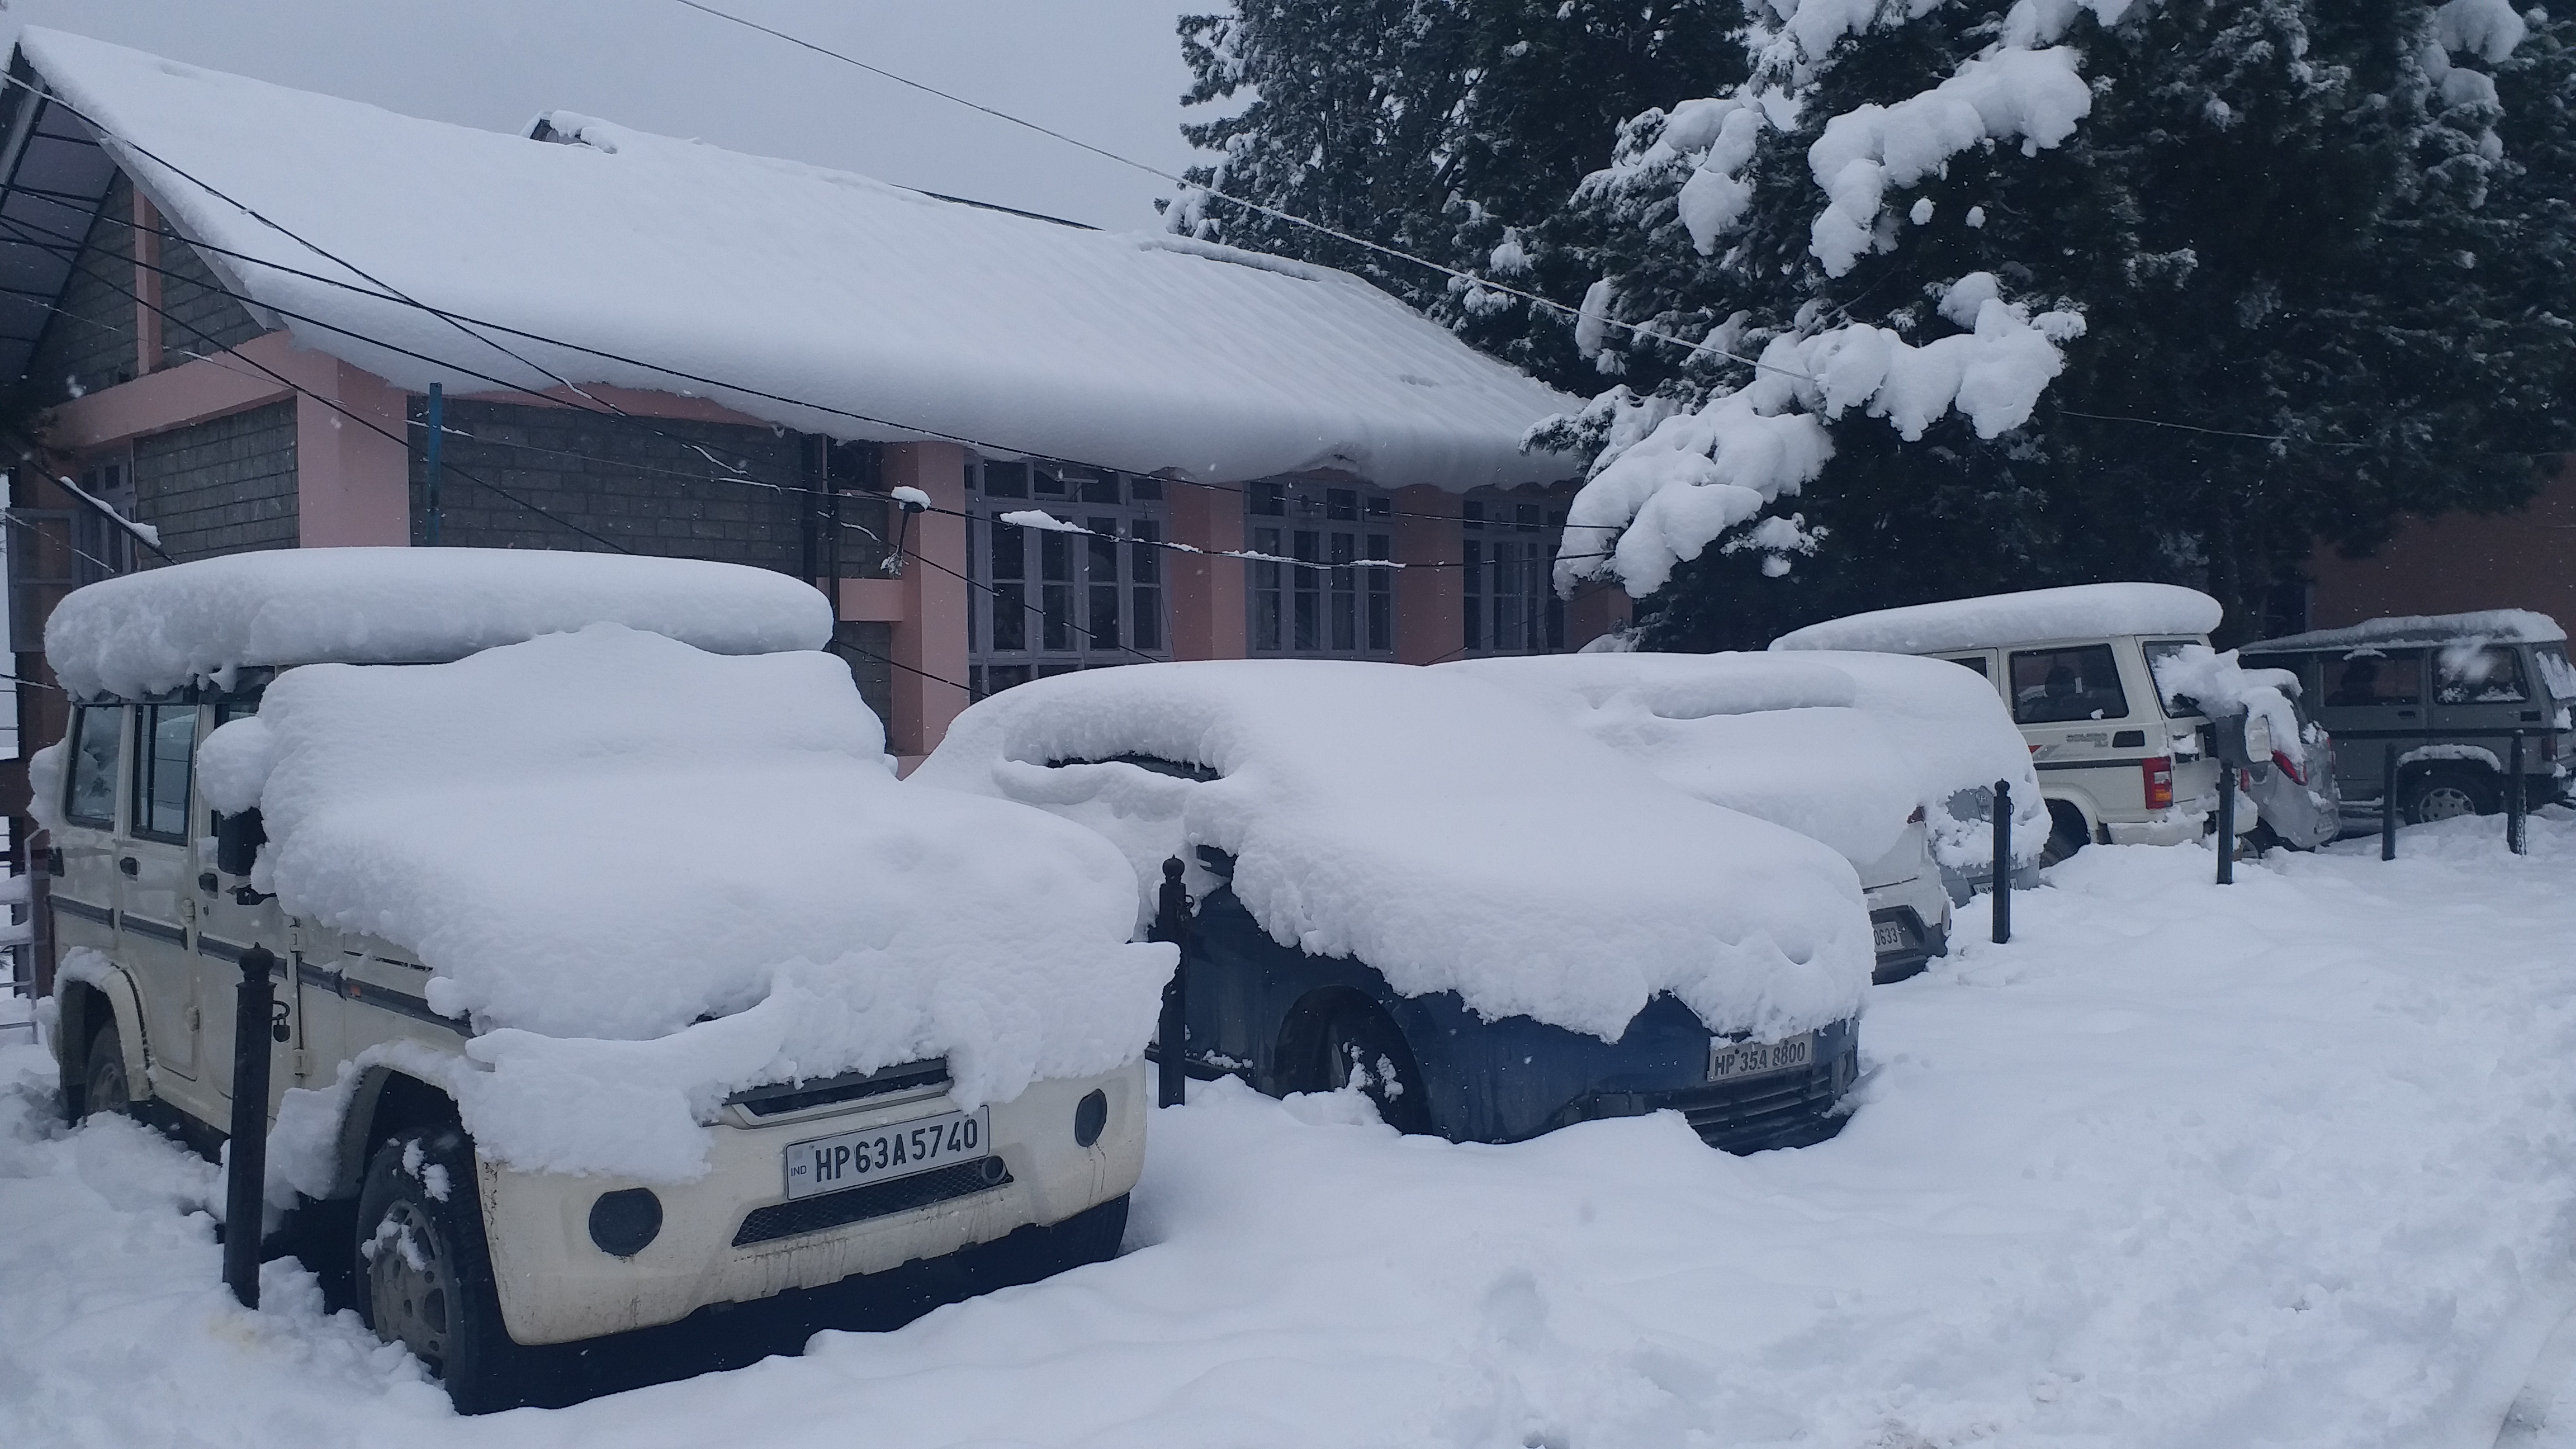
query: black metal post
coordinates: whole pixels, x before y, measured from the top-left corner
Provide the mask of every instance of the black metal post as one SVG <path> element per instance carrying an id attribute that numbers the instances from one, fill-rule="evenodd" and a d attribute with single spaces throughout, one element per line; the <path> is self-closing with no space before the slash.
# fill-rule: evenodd
<path id="1" fill-rule="evenodd" d="M 2008 780 L 1998 780 L 1994 795 L 1994 850 L 1992 902 L 1992 941 L 1997 944 L 2009 943 L 2011 930 L 2012 818 L 2013 810 Z"/>
<path id="2" fill-rule="evenodd" d="M 2525 734 L 2517 729 L 2511 736 L 2506 804 L 2507 816 L 2507 841 L 2509 850 L 2516 854 L 2526 854 L 2526 817 Z"/>
<path id="3" fill-rule="evenodd" d="M 2238 784 L 2237 766 L 2223 761 L 2217 808 L 2216 842 L 2217 850 L 2216 883 L 2221 886 L 2232 884 L 2236 836 L 2235 825 L 2235 800 Z"/>
<path id="4" fill-rule="evenodd" d="M 1184 865 L 1179 857 L 1164 861 L 1155 927 L 1149 934 L 1153 940 L 1170 942 L 1179 947 L 1181 957 L 1164 989 L 1158 1033 L 1159 1054 L 1158 1105 L 1168 1107 L 1184 1105 L 1186 1096 L 1187 931 L 1191 901 L 1182 880 Z"/>
<path id="5" fill-rule="evenodd" d="M 2381 857 L 2384 862 L 2396 860 L 2396 849 L 2399 803 L 2397 797 L 2398 771 L 2398 749 L 2393 743 L 2385 747 L 2383 775 Z"/>
<path id="6" fill-rule="evenodd" d="M 273 999 L 271 977 L 277 958 L 264 947 L 254 946 L 241 955 L 236 1014 L 223 1264 L 224 1280 L 244 1307 L 258 1308 Z"/>

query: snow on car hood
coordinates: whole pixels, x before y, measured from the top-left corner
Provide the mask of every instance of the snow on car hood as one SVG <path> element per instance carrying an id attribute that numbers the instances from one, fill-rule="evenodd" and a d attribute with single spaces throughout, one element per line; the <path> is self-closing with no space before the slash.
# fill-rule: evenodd
<path id="1" fill-rule="evenodd" d="M 1779 1036 L 1855 1013 L 1872 968 L 1872 943 L 1853 867 L 1818 842 L 1677 793 L 1642 768 L 1522 698 L 1461 675 L 1389 664 L 1331 661 L 1225 661 L 1142 665 L 1036 680 L 969 707 L 906 788 L 1004 795 L 1083 821 L 1119 842 L 1136 869 L 1143 913 L 1165 858 L 1203 844 L 1234 855 L 1232 890 L 1273 939 L 1317 955 L 1361 958 L 1405 996 L 1452 991 L 1488 1019 L 1521 1015 L 1614 1040 L 1655 994 L 1671 992 L 1713 1029 Z M 1177 777 L 1119 757 L 1151 757 L 1213 771 L 1212 780 Z"/>
<path id="2" fill-rule="evenodd" d="M 832 637 L 830 605 L 815 589 L 781 573 L 709 561 L 531 550 L 343 547 L 260 551 L 214 558 L 107 579 L 72 591 L 53 612 L 44 631 L 48 658 L 65 688 L 78 697 L 144 697 L 253 666 L 312 663 L 415 663 L 451 661 L 489 647 L 609 621 L 652 631 L 722 655 L 818 649 Z"/>
<path id="3" fill-rule="evenodd" d="M 429 1005 L 474 1022 L 467 1055 L 485 1072 L 458 1094 L 481 1146 L 517 1166 L 684 1178 L 703 1168 L 702 1121 L 731 1090 L 946 1055 L 962 1101 L 1008 1100 L 1033 1080 L 1107 1072 L 1135 1059 L 1150 1033 L 1171 948 L 1129 944 L 1133 881 L 1119 854 L 1090 833 L 1007 803 L 900 787 L 845 663 L 815 651 L 726 658 L 619 625 L 599 625 L 429 666 L 308 665 L 279 675 L 255 716 L 218 728 L 201 751 L 205 792 L 219 810 L 261 807 L 269 837 L 252 877 L 289 911 L 394 943 L 430 968 Z"/>
<path id="4" fill-rule="evenodd" d="M 2047 815 L 2024 738 L 1987 680 L 1953 663 L 1905 656 L 1847 652 L 1682 654 L 1626 652 L 1470 660 L 1437 666 L 1531 697 L 1694 797 L 1750 814 L 1823 842 L 1858 865 L 1876 861 L 1893 848 L 1911 811 L 1921 808 L 1935 857 L 1956 870 L 1992 864 L 1992 786 L 2008 780 L 2014 795 L 2017 856 L 2033 860 L 2045 843 Z"/>

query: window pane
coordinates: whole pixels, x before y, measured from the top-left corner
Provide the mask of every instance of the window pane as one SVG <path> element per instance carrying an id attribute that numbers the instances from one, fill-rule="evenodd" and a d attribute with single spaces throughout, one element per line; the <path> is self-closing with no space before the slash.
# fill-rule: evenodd
<path id="1" fill-rule="evenodd" d="M 1136 476 L 1129 479 L 1131 500 L 1138 503 L 1162 501 L 1164 496 L 1163 481 L 1158 478 L 1147 476 Z"/>
<path id="2" fill-rule="evenodd" d="M 992 648 L 997 652 L 1021 651 L 1027 647 L 1027 618 L 1025 586 L 1019 583 L 1003 583 L 995 586 L 992 604 Z"/>
<path id="3" fill-rule="evenodd" d="M 1085 525 L 1093 530 L 1093 535 L 1085 540 L 1087 555 L 1087 582 L 1095 585 L 1115 583 L 1118 578 L 1119 545 L 1117 520 L 1108 518 L 1088 518 Z"/>
<path id="4" fill-rule="evenodd" d="M 1326 516 L 1331 521 L 1356 521 L 1359 515 L 1357 490 L 1351 489 L 1328 489 L 1326 491 Z"/>
<path id="5" fill-rule="evenodd" d="M 1120 489 L 1117 474 L 1087 475 L 1079 479 L 1079 500 L 1086 503 L 1117 504 L 1120 500 Z"/>
<path id="6" fill-rule="evenodd" d="M 1138 587 L 1133 590 L 1134 613 L 1130 627 L 1133 645 L 1137 648 L 1150 651 L 1162 648 L 1160 625 L 1160 589 L 1153 587 Z"/>
<path id="7" fill-rule="evenodd" d="M 2021 723 L 2061 722 L 2126 718 L 2129 710 L 2110 646 L 2090 645 L 2051 650 L 2015 652 L 2010 659 L 2010 678 L 2016 718 Z"/>
<path id="8" fill-rule="evenodd" d="M 1368 594 L 1368 648 L 1375 652 L 1388 652 L 1392 650 L 1391 623 L 1391 592 L 1382 588 L 1373 587 Z M 1383 578 L 1383 572 L 1372 572 L 1372 583 Z"/>
<path id="9" fill-rule="evenodd" d="M 1136 542 L 1130 545 L 1129 576 L 1136 583 L 1155 584 L 1161 583 L 1160 570 L 1163 550 L 1155 546 L 1161 539 L 1162 533 L 1159 523 L 1151 520 L 1136 520 L 1130 524 L 1130 535 Z"/>
<path id="10" fill-rule="evenodd" d="M 1026 529 L 996 521 L 991 524 L 991 575 L 996 580 L 1012 580 L 1025 578 Z"/>
<path id="11" fill-rule="evenodd" d="M 1257 592 L 1254 604 L 1254 649 L 1262 651 L 1275 652 L 1282 648 L 1282 616 L 1281 597 L 1276 588 Z M 1266 565 L 1262 567 L 1275 569 L 1277 565 Z"/>
<path id="12" fill-rule="evenodd" d="M 1286 511 L 1281 487 L 1278 483 L 1257 482 L 1250 485 L 1247 491 L 1249 511 L 1254 515 L 1267 516 L 1282 516 Z"/>
<path id="13" fill-rule="evenodd" d="M 1338 587 L 1331 596 L 1331 624 L 1332 648 L 1337 651 L 1354 651 L 1357 647 L 1357 599 L 1354 593 Z"/>
<path id="14" fill-rule="evenodd" d="M 1944 661 L 1970 669 L 1982 677 L 1988 677 L 1988 665 L 1985 657 L 1980 655 L 1960 658 L 1951 658 Z"/>
<path id="15" fill-rule="evenodd" d="M 98 828 L 113 826 L 115 784 L 125 713 L 123 706 L 84 707 L 80 710 L 65 815 L 73 821 Z"/>
<path id="16" fill-rule="evenodd" d="M 1119 618 L 1120 590 L 1115 583 L 1089 585 L 1089 646 L 1095 649 L 1112 650 L 1118 648 L 1120 639 Z"/>
<path id="17" fill-rule="evenodd" d="M 982 469 L 982 491 L 993 497 L 1024 498 L 1028 492 L 1028 465 L 1023 462 L 1002 463 L 986 462 Z"/>
<path id="18" fill-rule="evenodd" d="M 2325 702 L 2331 706 L 2417 705 L 2421 703 L 2423 662 L 2421 654 L 2380 655 L 2372 653 L 2346 659 L 2338 670 L 2330 667 L 2328 676 L 2335 681 Z"/>
<path id="19" fill-rule="evenodd" d="M 1049 583 L 1042 585 L 1042 648 L 1049 651 L 1069 651 L 1072 647 L 1071 622 L 1072 592 L 1069 585 Z"/>
<path id="20" fill-rule="evenodd" d="M 1071 578 L 1071 554 L 1069 542 L 1071 535 L 1058 532 L 1046 531 L 1039 534 L 1043 580 L 1054 582 L 1069 582 Z"/>
<path id="21" fill-rule="evenodd" d="M 2528 698 L 2517 653 L 2509 648 L 2451 646 L 2437 652 L 2438 702 L 2447 705 L 2526 702 Z"/>

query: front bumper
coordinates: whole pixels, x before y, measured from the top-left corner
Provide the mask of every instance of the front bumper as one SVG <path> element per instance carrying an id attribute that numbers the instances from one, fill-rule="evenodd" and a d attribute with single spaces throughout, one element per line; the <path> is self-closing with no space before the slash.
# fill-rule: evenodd
<path id="1" fill-rule="evenodd" d="M 934 1115 L 955 1108 L 945 1092 L 763 1125 L 710 1127 L 709 1171 L 694 1183 L 650 1185 L 615 1177 L 520 1172 L 479 1161 L 478 1184 L 503 1318 L 512 1338 L 525 1345 L 560 1343 L 676 1321 L 709 1304 L 752 1301 L 994 1242 L 1025 1226 L 1057 1224 L 1129 1192 L 1142 1170 L 1147 1101 L 1142 1062 L 1099 1077 L 1038 1082 L 1011 1101 L 990 1105 L 991 1154 L 1008 1170 L 1006 1180 L 925 1202 L 881 1196 L 912 1178 L 855 1190 L 881 1192 L 864 1219 L 831 1224 L 832 1211 L 805 1212 L 828 1199 L 808 1197 L 784 1209 L 783 1153 L 789 1143 Z M 589 1212 L 603 1193 L 648 1185 L 662 1204 L 661 1232 L 631 1258 L 613 1257 L 590 1240 Z M 1082 1148 L 1072 1135 L 1076 1105 L 1095 1088 L 1108 1097 L 1108 1122 L 1094 1146 Z M 736 1244 L 782 1226 L 799 1230 Z"/>
<path id="2" fill-rule="evenodd" d="M 1636 1116 L 1669 1109 L 1679 1111 L 1707 1145 L 1736 1154 L 1809 1145 L 1836 1136 L 1847 1117 L 1837 1108 L 1857 1077 L 1857 1018 L 1819 1030 L 1817 1060 L 1804 1070 L 1659 1091 L 1593 1093 L 1570 1105 L 1567 1121 Z"/>

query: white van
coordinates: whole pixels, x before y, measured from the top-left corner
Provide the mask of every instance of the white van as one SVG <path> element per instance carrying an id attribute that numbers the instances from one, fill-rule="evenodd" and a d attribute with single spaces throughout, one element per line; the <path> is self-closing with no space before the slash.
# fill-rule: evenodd
<path id="1" fill-rule="evenodd" d="M 209 1145 L 230 1123 L 239 964 L 256 946 L 275 956 L 268 1190 L 309 1266 L 476 1412 L 544 1396 L 539 1350 L 951 1255 L 1049 1269 L 1114 1254 L 1144 1150 L 1143 1050 L 1171 948 L 1127 944 L 1134 886 L 1122 857 L 1093 834 L 1016 804 L 902 790 L 844 663 L 818 650 L 833 626 L 821 596 L 788 577 L 714 563 L 559 553 L 352 548 L 238 555 L 112 579 L 71 594 L 47 628 L 48 657 L 75 702 L 69 738 L 34 761 L 60 967 L 53 1039 L 69 1112 L 135 1112 Z"/>
<path id="2" fill-rule="evenodd" d="M 2144 583 L 2112 583 L 2047 589 L 1888 609 L 1807 626 L 1773 641 L 1771 650 L 1870 650 L 1931 656 L 1974 670 L 1996 686 L 2028 743 L 2052 820 L 2044 864 L 2062 859 L 2089 842 L 2166 845 L 2198 840 L 2209 830 L 2223 769 L 2212 753 L 2206 717 L 2165 702 L 2154 679 L 2153 662 L 2192 644 L 2205 645 L 2224 614 L 2216 599 L 2184 587 Z M 2240 796 L 2236 824 L 2240 834 L 2254 829 L 2257 811 Z"/>

